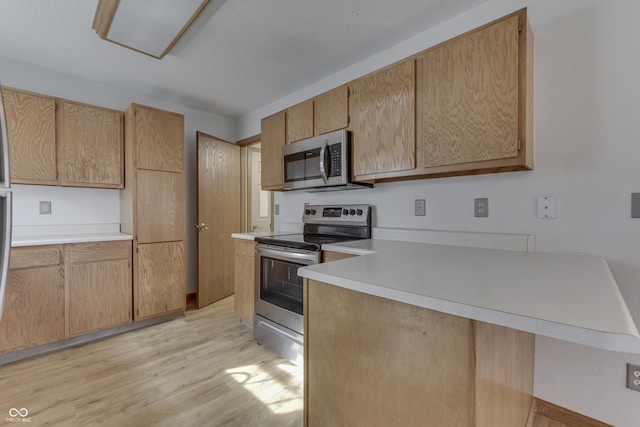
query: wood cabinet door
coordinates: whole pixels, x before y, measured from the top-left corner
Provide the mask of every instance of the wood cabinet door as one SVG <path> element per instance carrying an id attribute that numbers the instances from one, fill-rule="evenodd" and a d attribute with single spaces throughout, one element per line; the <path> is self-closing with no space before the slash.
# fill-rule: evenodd
<path id="1" fill-rule="evenodd" d="M 286 125 L 287 133 L 287 144 L 307 138 L 312 137 L 314 133 L 314 105 L 313 100 L 308 100 L 295 105 L 287 109 L 287 121 Z"/>
<path id="2" fill-rule="evenodd" d="M 180 310 L 184 310 L 186 301 L 186 276 L 184 246 L 183 241 L 173 242 L 142 244 L 137 245 L 137 253 L 136 274 L 137 278 L 134 282 L 134 303 L 135 311 L 134 315 L 135 321 Z"/>
<path id="3" fill-rule="evenodd" d="M 184 240 L 184 178 L 182 173 L 146 170 L 137 170 L 137 239 L 139 243 L 145 243 Z"/>
<path id="4" fill-rule="evenodd" d="M 518 157 L 519 71 L 519 15 L 513 15 L 505 19 L 429 50 L 421 57 L 419 95 L 422 111 L 419 118 L 424 152 L 423 167 L 430 167 Z"/>
<path id="5" fill-rule="evenodd" d="M 26 92 L 3 88 L 3 94 L 8 133 L 11 168 L 11 179 L 13 183 L 26 184 L 41 184 L 54 185 L 58 184 L 56 157 L 56 122 L 55 117 L 56 103 L 55 99 Z"/>
<path id="6" fill-rule="evenodd" d="M 351 90 L 349 106 L 351 121 L 353 153 L 353 175 L 360 176 L 415 169 L 415 67 L 414 60 L 410 59 L 375 72 L 357 80 L 350 84 Z"/>
<path id="7" fill-rule="evenodd" d="M 120 188 L 124 187 L 123 130 L 123 114 L 120 112 L 68 101 L 60 101 L 57 119 L 60 179 L 63 186 L 101 187 L 108 188 Z"/>
<path id="8" fill-rule="evenodd" d="M 65 245 L 65 283 L 67 295 L 68 336 L 74 336 L 127 323 L 132 321 L 132 245 L 130 241 L 120 242 L 101 242 Z"/>
<path id="9" fill-rule="evenodd" d="M 234 303 L 235 313 L 244 321 L 253 326 L 255 283 L 255 241 L 235 239 L 234 246 L 235 246 L 234 271 L 235 269 L 234 280 L 235 296 Z"/>
<path id="10" fill-rule="evenodd" d="M 5 353 L 60 340 L 65 337 L 65 299 L 64 282 L 62 267 L 62 248 L 58 246 L 12 248 L 10 267 L 5 297 L 3 315 L 0 321 L 0 353 Z"/>
<path id="11" fill-rule="evenodd" d="M 184 160 L 184 115 L 136 105 L 135 110 L 136 155 L 137 169 L 143 169 L 158 170 L 176 172 L 182 172 Z"/>
<path id="12" fill-rule="evenodd" d="M 313 120 L 314 128 L 314 135 L 318 135 L 345 128 L 348 126 L 348 88 L 346 84 L 319 95 L 314 98 L 314 116 Z"/>
<path id="13" fill-rule="evenodd" d="M 282 189 L 283 179 L 283 172 L 282 149 L 286 141 L 286 112 L 282 111 L 261 120 L 261 188 L 264 190 L 278 190 Z"/>

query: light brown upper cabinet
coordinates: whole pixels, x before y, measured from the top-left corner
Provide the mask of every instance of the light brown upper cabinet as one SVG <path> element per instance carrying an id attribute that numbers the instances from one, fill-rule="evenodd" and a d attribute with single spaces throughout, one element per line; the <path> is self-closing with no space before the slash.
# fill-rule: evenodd
<path id="1" fill-rule="evenodd" d="M 348 108 L 349 90 L 347 85 L 343 85 L 298 104 L 287 109 L 287 118 L 286 122 L 287 136 L 287 144 L 293 142 L 330 132 L 335 130 L 347 128 L 349 123 Z"/>
<path id="2" fill-rule="evenodd" d="M 344 85 L 289 108 L 287 119 L 282 112 L 262 120 L 263 154 L 267 151 L 263 161 L 263 189 L 281 189 L 282 181 L 281 146 L 308 136 L 317 135 L 347 127 L 352 133 L 352 179 L 374 182 L 527 170 L 533 168 L 533 37 L 525 8 Z"/>
<path id="3" fill-rule="evenodd" d="M 135 121 L 137 146 L 137 162 L 136 167 L 140 169 L 161 170 L 175 172 L 183 172 L 184 156 L 184 116 L 179 114 L 144 106 L 136 105 L 135 112 Z"/>
<path id="4" fill-rule="evenodd" d="M 319 95 L 314 98 L 314 110 L 313 115 L 314 135 L 318 135 L 341 129 L 347 128 L 349 124 L 349 114 L 348 110 L 349 90 L 347 85 L 343 85 Z"/>
<path id="5" fill-rule="evenodd" d="M 295 105 L 287 109 L 287 119 L 286 121 L 287 137 L 286 144 L 308 138 L 313 136 L 314 128 L 314 104 L 312 99 L 311 99 Z"/>
<path id="6" fill-rule="evenodd" d="M 532 36 L 525 9 L 517 12 L 426 51 L 417 58 L 418 79 L 417 86 L 418 109 L 417 120 L 419 163 L 417 173 L 438 174 L 459 174 L 529 169 L 533 168 L 532 131 Z"/>
<path id="7" fill-rule="evenodd" d="M 123 116 L 121 112 L 92 106 L 64 100 L 60 100 L 57 117 L 59 170 L 61 185 L 66 186 L 120 188 L 124 187 L 123 138 Z"/>
<path id="8" fill-rule="evenodd" d="M 282 190 L 283 176 L 282 148 L 285 144 L 286 140 L 286 111 L 282 111 L 262 119 L 261 124 L 261 186 L 262 190 Z"/>
<path id="9" fill-rule="evenodd" d="M 123 153 L 123 113 L 116 111 L 13 89 L 5 88 L 3 92 L 6 110 L 10 149 L 11 175 L 13 183 L 106 188 L 122 188 L 124 184 Z"/>
<path id="10" fill-rule="evenodd" d="M 58 183 L 56 159 L 56 100 L 53 98 L 19 90 L 11 89 L 4 87 L 3 92 L 9 142 L 10 146 L 11 178 L 12 182 L 18 184 L 35 184 L 54 185 Z"/>
<path id="11" fill-rule="evenodd" d="M 353 160 L 353 175 L 358 179 L 366 180 L 377 178 L 377 174 L 414 169 L 416 164 L 415 147 L 415 60 L 409 59 L 379 70 L 356 80 L 349 85 L 351 92 L 349 102 L 350 127 L 352 131 Z"/>

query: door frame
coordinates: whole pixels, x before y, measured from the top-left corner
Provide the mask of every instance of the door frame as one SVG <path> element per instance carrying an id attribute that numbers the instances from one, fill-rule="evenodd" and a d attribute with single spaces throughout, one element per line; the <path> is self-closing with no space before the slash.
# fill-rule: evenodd
<path id="1" fill-rule="evenodd" d="M 252 146 L 261 142 L 261 135 L 259 134 L 237 141 L 236 144 L 241 147 L 241 225 L 243 233 L 251 232 L 250 227 L 251 210 L 250 199 L 250 193 L 249 189 L 251 180 L 250 177 L 250 160 L 249 152 Z M 271 216 L 270 230 L 274 231 L 274 192 L 270 190 Z"/>

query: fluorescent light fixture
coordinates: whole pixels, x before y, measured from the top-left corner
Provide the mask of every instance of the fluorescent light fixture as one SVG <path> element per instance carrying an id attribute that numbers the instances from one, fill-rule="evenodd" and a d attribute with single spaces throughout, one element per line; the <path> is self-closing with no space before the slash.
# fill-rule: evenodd
<path id="1" fill-rule="evenodd" d="M 99 0 L 94 20 L 93 27 L 101 38 L 159 59 L 161 59 L 166 55 L 205 7 L 211 0 Z"/>

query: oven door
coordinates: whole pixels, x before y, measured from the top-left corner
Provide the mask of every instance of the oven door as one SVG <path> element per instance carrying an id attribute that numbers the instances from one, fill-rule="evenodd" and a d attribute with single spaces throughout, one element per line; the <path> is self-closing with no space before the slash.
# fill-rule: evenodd
<path id="1" fill-rule="evenodd" d="M 303 335 L 303 278 L 297 274 L 298 268 L 319 263 L 320 252 L 313 252 L 261 244 L 256 244 L 256 264 L 255 313 L 263 317 L 298 333 Z"/>

